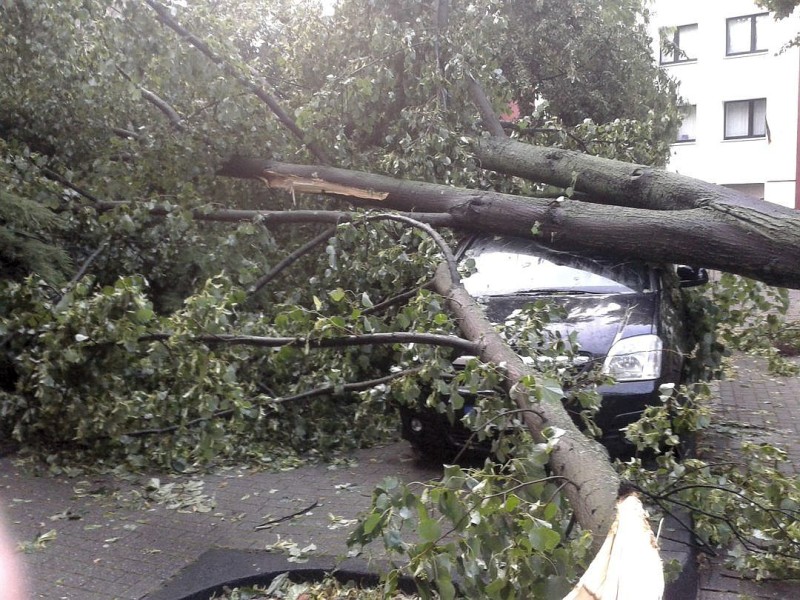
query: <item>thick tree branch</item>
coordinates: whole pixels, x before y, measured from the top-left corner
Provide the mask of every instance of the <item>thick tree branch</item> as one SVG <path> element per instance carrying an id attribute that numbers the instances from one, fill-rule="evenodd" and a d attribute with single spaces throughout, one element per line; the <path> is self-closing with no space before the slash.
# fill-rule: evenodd
<path id="1" fill-rule="evenodd" d="M 461 285 L 451 281 L 447 268 L 439 267 L 434 280 L 434 289 L 445 298 L 450 309 L 457 318 L 462 333 L 482 348 L 481 360 L 504 366 L 507 386 L 511 397 L 521 412 L 524 423 L 536 440 L 542 441 L 546 427 L 563 432 L 551 455 L 550 464 L 555 475 L 564 477 L 571 482 L 564 489 L 580 525 L 594 533 L 596 543 L 600 544 L 614 519 L 616 495 L 619 484 L 619 478 L 609 462 L 607 453 L 599 443 L 588 438 L 577 429 L 560 401 L 532 403 L 522 381 L 535 376 L 522 360 L 496 332 L 475 301 Z"/>
<path id="2" fill-rule="evenodd" d="M 653 210 L 680 210 L 700 208 L 716 203 L 780 215 L 796 217 L 796 212 L 791 209 L 763 202 L 724 187 L 661 169 L 593 156 L 569 150 L 537 146 L 508 139 L 479 138 L 473 144 L 476 156 L 484 168 L 560 187 L 572 186 L 578 191 L 586 193 L 594 202 L 612 205 Z"/>
<path id="3" fill-rule="evenodd" d="M 551 199 L 524 197 L 488 191 L 470 190 L 416 181 L 401 180 L 379 175 L 321 166 L 298 165 L 252 159 L 238 159 L 225 166 L 220 174 L 261 179 L 276 187 L 290 187 L 301 181 L 303 191 L 340 196 L 347 187 L 363 191 L 352 197 L 357 204 L 410 212 L 446 212 L 452 219 L 450 226 L 464 230 L 530 237 L 534 228 L 542 244 L 561 250 L 626 258 L 633 256 L 649 262 L 699 265 L 758 279 L 770 284 L 800 289 L 800 213 L 778 207 L 766 207 L 761 203 L 750 209 L 750 199 L 733 194 L 729 203 L 727 189 L 700 182 L 698 189 L 684 184 L 684 199 L 713 191 L 726 201 L 696 202 L 694 209 L 684 201 L 684 210 L 654 210 L 617 206 L 612 210 L 605 206 L 572 200 L 559 202 Z M 570 185 L 568 181 L 551 176 L 548 182 L 557 185 Z M 510 141 L 485 138 L 481 143 L 506 144 Z M 635 192 L 617 184 L 616 193 L 624 195 Z M 636 172 L 637 165 L 607 161 Z M 381 196 L 380 200 L 364 200 L 367 195 Z M 670 178 L 673 174 L 660 172 L 656 177 Z M 742 252 L 743 240 L 747 242 L 747 252 Z M 650 200 L 642 205 L 659 205 Z M 650 188 L 646 186 L 638 192 L 644 193 Z"/>
<path id="4" fill-rule="evenodd" d="M 480 84 L 470 72 L 467 76 L 468 88 L 473 101 L 479 110 L 484 124 L 489 132 L 494 137 L 506 138 L 507 137 L 501 122 L 491 105 L 489 100 Z"/>

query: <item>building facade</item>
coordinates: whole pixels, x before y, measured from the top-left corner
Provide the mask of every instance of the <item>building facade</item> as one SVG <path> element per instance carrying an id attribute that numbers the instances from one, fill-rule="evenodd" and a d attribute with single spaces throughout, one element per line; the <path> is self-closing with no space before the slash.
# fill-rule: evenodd
<path id="1" fill-rule="evenodd" d="M 797 20 L 793 18 L 778 21 L 750 0 L 656 0 L 652 6 L 651 22 L 655 54 L 663 68 L 680 84 L 681 109 L 684 119 L 671 153 L 669 170 L 733 188 L 771 202 L 800 209 L 798 120 L 800 96 L 800 49 L 783 47 L 797 35 Z"/>

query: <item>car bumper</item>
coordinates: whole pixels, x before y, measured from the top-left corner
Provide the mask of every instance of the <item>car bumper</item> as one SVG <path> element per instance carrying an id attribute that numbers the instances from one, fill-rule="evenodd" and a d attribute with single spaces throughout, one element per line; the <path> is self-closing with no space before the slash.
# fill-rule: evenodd
<path id="1" fill-rule="evenodd" d="M 624 382 L 599 388 L 602 399 L 601 407 L 595 418 L 595 422 L 603 432 L 603 438 L 624 438 L 624 432 L 619 431 L 639 419 L 646 408 L 660 404 L 660 396 L 659 387 L 666 382 L 659 380 L 637 382 Z"/>

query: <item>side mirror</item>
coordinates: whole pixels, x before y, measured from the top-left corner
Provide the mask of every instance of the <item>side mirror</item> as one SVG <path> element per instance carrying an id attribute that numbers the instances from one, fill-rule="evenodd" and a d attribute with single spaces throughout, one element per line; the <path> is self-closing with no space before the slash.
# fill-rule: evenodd
<path id="1" fill-rule="evenodd" d="M 709 280 L 708 271 L 704 268 L 697 268 L 685 265 L 678 265 L 676 269 L 680 283 L 680 287 L 684 288 L 693 287 L 706 284 Z"/>

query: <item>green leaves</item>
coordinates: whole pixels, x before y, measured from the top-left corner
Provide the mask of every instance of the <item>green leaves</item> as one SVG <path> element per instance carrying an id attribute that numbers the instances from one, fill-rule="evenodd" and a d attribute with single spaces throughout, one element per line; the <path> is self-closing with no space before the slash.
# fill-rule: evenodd
<path id="1" fill-rule="evenodd" d="M 434 519 L 422 517 L 418 525 L 417 530 L 421 540 L 427 543 L 434 543 L 438 541 L 441 536 L 442 532 L 440 524 Z"/>
<path id="2" fill-rule="evenodd" d="M 701 449 L 698 455 L 712 458 L 684 458 L 678 461 L 680 437 L 689 441 L 697 439 L 707 445 L 713 445 L 716 435 L 731 435 L 710 424 L 709 407 L 710 390 L 707 384 L 697 384 L 690 388 L 662 389 L 663 406 L 648 409 L 640 420 L 627 428 L 627 437 L 641 450 L 645 450 L 655 457 L 655 464 L 645 469 L 640 458 L 617 464 L 622 477 L 640 488 L 660 508 L 671 510 L 675 505 L 692 512 L 695 533 L 703 543 L 713 548 L 728 549 L 731 566 L 751 577 L 797 578 L 800 567 L 796 508 L 800 505 L 800 487 L 796 478 L 784 475 L 786 452 L 763 442 L 754 445 L 744 437 L 737 454 L 736 468 L 731 468 L 731 462 L 714 460 L 715 451 L 712 447 Z M 699 439 L 696 432 L 711 426 Z"/>
<path id="3" fill-rule="evenodd" d="M 528 535 L 528 539 L 533 549 L 539 552 L 552 552 L 561 541 L 561 535 L 557 532 L 545 527 L 538 527 L 533 529 L 532 529 Z"/>
<path id="4" fill-rule="evenodd" d="M 406 486 L 381 484 L 373 493 L 373 506 L 351 537 L 351 543 L 363 543 L 381 536 L 388 551 L 405 555 L 409 565 L 388 575 L 391 581 L 403 572 L 414 577 L 423 596 L 428 597 L 434 589 L 443 598 L 455 597 L 454 580 L 459 580 L 459 595 L 471 598 L 546 598 L 536 590 L 566 590 L 567 581 L 579 571 L 588 551 L 589 540 L 583 533 L 572 539 L 566 536 L 567 515 L 563 511 L 558 482 L 547 477 L 541 462 L 521 457 L 507 462 L 502 469 L 488 463 L 481 469 L 467 469 L 452 465 L 446 466 L 441 482 L 425 484 L 417 494 Z M 415 543 L 397 543 L 408 538 L 415 539 Z"/>

